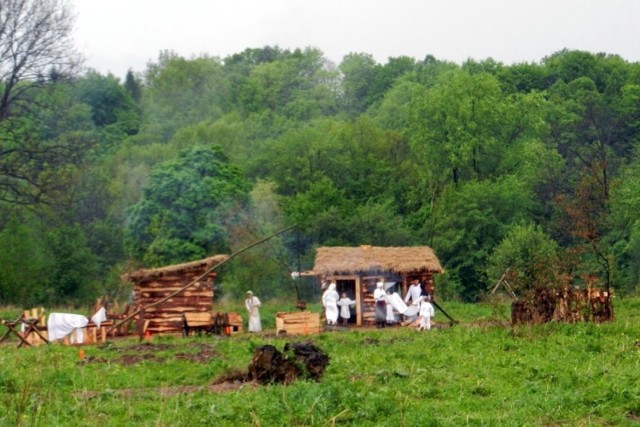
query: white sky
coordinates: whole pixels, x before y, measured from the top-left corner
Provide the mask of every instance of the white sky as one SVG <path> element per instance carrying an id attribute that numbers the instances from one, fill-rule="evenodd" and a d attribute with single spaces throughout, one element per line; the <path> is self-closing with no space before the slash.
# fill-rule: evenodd
<path id="1" fill-rule="evenodd" d="M 204 53 L 222 58 L 249 48 L 258 48 L 270 45 L 288 49 L 316 47 L 337 64 L 350 52 L 370 53 L 380 63 L 386 63 L 388 57 L 406 55 L 420 60 L 430 53 L 438 59 L 460 63 L 470 58 L 478 60 L 492 58 L 506 64 L 521 62 L 539 62 L 545 57 L 564 48 L 616 54 L 631 62 L 640 62 L 640 0 L 255 0 L 71 0 L 76 14 L 76 44 L 87 60 L 85 65 L 103 73 L 110 72 L 122 79 L 129 68 L 137 72 L 143 71 L 149 61 L 156 61 L 161 50 L 171 50 L 187 58 Z"/>

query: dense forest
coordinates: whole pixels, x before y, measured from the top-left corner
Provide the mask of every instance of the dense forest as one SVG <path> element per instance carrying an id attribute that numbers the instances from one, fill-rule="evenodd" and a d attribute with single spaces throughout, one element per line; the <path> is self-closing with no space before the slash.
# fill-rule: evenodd
<path id="1" fill-rule="evenodd" d="M 433 58 L 393 57 L 381 65 L 368 53 L 351 53 L 335 65 L 317 48 L 284 49 L 268 46 L 248 49 L 225 58 L 204 55 L 188 59 L 166 50 L 142 72 L 129 71 L 124 80 L 94 71 L 70 71 L 52 61 L 46 73 L 17 75 L 8 54 L 0 59 L 0 304 L 81 304 L 105 293 L 124 298 L 128 292 L 119 277 L 133 268 L 162 266 L 234 251 L 295 223 L 299 227 L 245 253 L 240 261 L 227 264 L 218 284 L 218 295 L 237 296 L 249 286 L 263 298 L 291 296 L 297 284 L 292 282 L 291 271 L 310 269 L 317 246 L 373 244 L 383 246 L 427 245 L 433 247 L 446 270 L 437 281 L 440 296 L 471 301 L 483 297 L 506 271 L 518 289 L 549 285 L 602 286 L 622 295 L 638 292 L 640 273 L 640 66 L 615 55 L 567 50 L 552 53 L 537 63 L 504 64 L 489 59 L 458 64 Z"/>

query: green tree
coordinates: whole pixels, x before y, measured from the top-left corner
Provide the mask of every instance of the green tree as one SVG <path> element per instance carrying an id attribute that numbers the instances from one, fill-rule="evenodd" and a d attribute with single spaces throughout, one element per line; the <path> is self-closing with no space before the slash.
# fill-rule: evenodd
<path id="1" fill-rule="evenodd" d="M 343 98 L 344 108 L 348 115 L 354 117 L 364 112 L 370 105 L 371 83 L 375 77 L 376 71 L 376 62 L 372 55 L 363 53 L 350 53 L 344 57 L 339 66 L 343 79 L 342 87 L 344 92 Z"/>
<path id="2" fill-rule="evenodd" d="M 179 128 L 206 120 L 214 120 L 222 116 L 230 108 L 230 95 L 227 82 L 224 77 L 222 65 L 219 59 L 205 56 L 187 60 L 171 52 L 162 51 L 157 62 L 149 64 L 144 75 L 145 87 L 142 98 L 142 107 L 144 120 L 139 141 L 168 142 Z"/>
<path id="3" fill-rule="evenodd" d="M 412 146 L 421 163 L 425 165 L 429 181 L 437 183 L 435 187 L 441 187 L 450 181 L 455 184 L 472 179 L 482 179 L 492 176 L 498 165 L 504 145 L 501 144 L 502 126 L 506 105 L 497 80 L 488 74 L 471 75 L 465 72 L 457 72 L 449 75 L 436 86 L 426 91 L 423 97 L 415 102 L 412 119 Z"/>
<path id="4" fill-rule="evenodd" d="M 103 76 L 94 71 L 90 71 L 84 76 L 75 82 L 74 89 L 80 101 L 88 104 L 91 108 L 91 116 L 94 123 L 98 128 L 116 127 L 119 131 L 117 136 L 121 139 L 125 136 L 137 133 L 140 118 L 134 101 L 118 80 L 112 75 Z"/>
<path id="5" fill-rule="evenodd" d="M 9 304 L 20 304 L 29 305 L 44 304 L 50 302 L 51 271 L 55 263 L 41 228 L 33 215 L 17 213 L 14 208 L 11 219 L 0 229 L 0 303 L 4 305 Z"/>
<path id="6" fill-rule="evenodd" d="M 247 201 L 248 186 L 238 168 L 229 163 L 219 147 L 213 145 L 205 146 L 199 145 L 184 151 L 177 159 L 160 164 L 153 169 L 148 185 L 144 189 L 143 198 L 129 210 L 126 227 L 126 239 L 128 252 L 134 258 L 150 266 L 181 262 L 207 256 L 213 253 L 225 253 L 228 249 L 227 234 L 224 226 L 225 222 L 242 210 Z"/>
<path id="7" fill-rule="evenodd" d="M 461 284 L 462 296 L 470 301 L 486 289 L 488 285 L 486 270 L 489 255 L 504 237 L 513 224 L 517 224 L 528 220 L 535 205 L 533 193 L 515 177 L 507 176 L 495 180 L 475 181 L 448 187 L 434 206 L 428 218 L 426 241 L 435 248 L 449 275 L 450 279 Z"/>
<path id="8" fill-rule="evenodd" d="M 34 103 L 39 108 L 34 107 L 28 115 L 8 119 L 0 122 L 0 201 L 8 203 L 28 205 L 60 203 L 85 157 L 98 143 L 88 106 L 76 102 L 65 87 L 52 87 L 50 92 L 40 92 Z"/>
<path id="9" fill-rule="evenodd" d="M 558 244 L 538 226 L 530 224 L 514 225 L 492 252 L 488 260 L 487 274 L 490 286 L 502 277 L 506 272 L 506 277 L 516 293 L 521 295 L 525 292 L 540 286 L 544 287 L 553 286 L 557 283 L 555 279 L 560 271 L 558 252 L 559 248 Z"/>

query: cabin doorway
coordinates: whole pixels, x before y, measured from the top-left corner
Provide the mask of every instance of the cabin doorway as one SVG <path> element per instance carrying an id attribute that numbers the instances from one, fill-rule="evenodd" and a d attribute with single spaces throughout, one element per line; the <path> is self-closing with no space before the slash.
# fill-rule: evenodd
<path id="1" fill-rule="evenodd" d="M 356 281 L 355 279 L 336 279 L 336 290 L 342 299 L 344 293 L 346 297 L 352 300 L 356 301 L 356 305 L 351 306 L 349 307 L 351 316 L 348 320 L 348 324 L 356 324 L 358 315 L 357 306 L 360 298 L 357 298 Z M 343 319 L 339 315 L 338 321 L 340 325 L 343 321 Z"/>

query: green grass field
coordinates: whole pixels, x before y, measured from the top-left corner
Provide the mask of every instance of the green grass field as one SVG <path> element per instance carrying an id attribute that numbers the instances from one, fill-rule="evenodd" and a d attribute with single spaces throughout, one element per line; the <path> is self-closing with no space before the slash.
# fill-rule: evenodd
<path id="1" fill-rule="evenodd" d="M 444 308 L 461 324 L 421 333 L 408 328 L 354 329 L 299 338 L 277 337 L 273 330 L 255 335 L 245 333 L 228 337 L 153 337 L 150 342 L 139 342 L 137 338 L 116 340 L 100 346 L 84 346 L 85 358 L 79 358 L 79 348 L 54 345 L 18 349 L 16 340 L 0 345 L 0 426 L 50 426 L 232 426 L 255 425 L 265 426 L 348 425 L 379 426 L 427 426 L 494 425 L 498 426 L 639 425 L 640 416 L 640 298 L 615 301 L 616 321 L 604 324 L 552 324 L 514 328 L 498 324 L 508 312 L 507 308 L 478 304 L 444 303 Z M 290 385 L 212 384 L 222 374 L 246 369 L 257 346 L 270 343 L 281 349 L 286 342 L 310 340 L 330 356 L 330 364 L 320 382 L 298 381 Z M 267 303 L 262 312 L 265 326 L 273 328 L 273 313 L 290 309 Z M 2 318 L 11 318 L 16 310 L 0 311 Z M 445 322 L 441 313 L 437 313 L 436 321 Z"/>

